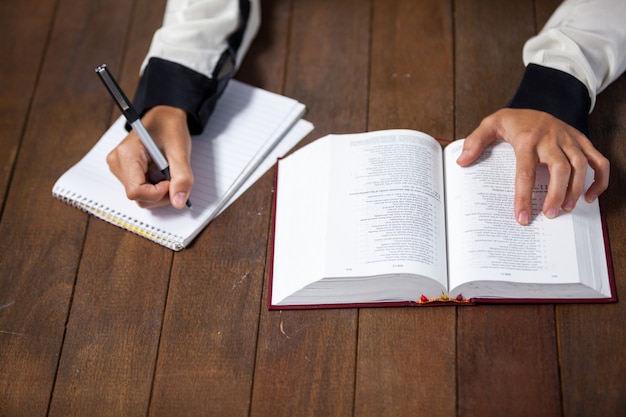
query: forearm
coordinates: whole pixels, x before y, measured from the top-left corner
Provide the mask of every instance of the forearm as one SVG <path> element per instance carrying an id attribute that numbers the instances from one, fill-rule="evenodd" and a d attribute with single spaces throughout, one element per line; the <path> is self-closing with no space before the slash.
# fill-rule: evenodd
<path id="1" fill-rule="evenodd" d="M 258 28 L 260 21 L 259 0 L 204 0 L 182 3 L 177 0 L 170 0 L 167 6 L 163 26 L 155 34 L 148 54 L 142 67 L 142 75 L 134 102 L 139 112 L 143 114 L 149 109 L 158 105 L 166 105 L 181 108 L 187 112 L 189 129 L 193 133 L 199 133 L 207 122 L 218 99 L 243 58 Z"/>
<path id="2" fill-rule="evenodd" d="M 534 64 L 558 70 L 570 74 L 586 87 L 590 99 L 588 113 L 593 108 L 597 95 L 626 70 L 626 0 L 567 0 L 560 5 L 537 36 L 528 40 L 524 47 L 523 58 L 525 65 Z"/>
<path id="3" fill-rule="evenodd" d="M 517 109 L 529 109 L 542 111 L 555 117 L 574 127 L 582 133 L 588 136 L 588 115 L 591 105 L 591 100 L 587 89 L 583 83 L 573 76 L 565 72 L 555 69 L 534 64 L 529 64 L 526 68 L 524 75 L 515 94 L 506 107 Z"/>
<path id="4" fill-rule="evenodd" d="M 524 47 L 523 57 L 526 69 L 518 90 L 507 107 L 539 110 L 551 114 L 587 135 L 587 116 L 594 106 L 596 95 L 626 70 L 626 2 L 619 0 L 568 0 L 561 4 L 538 35 L 528 40 Z"/>

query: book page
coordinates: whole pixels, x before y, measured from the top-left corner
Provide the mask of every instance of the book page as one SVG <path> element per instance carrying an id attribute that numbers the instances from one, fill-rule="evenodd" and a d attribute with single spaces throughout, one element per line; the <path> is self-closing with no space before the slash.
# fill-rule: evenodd
<path id="1" fill-rule="evenodd" d="M 482 281 L 481 291 L 489 293 L 489 284 L 483 281 L 500 281 L 512 283 L 562 284 L 579 282 L 573 220 L 571 213 L 561 213 L 556 219 L 546 219 L 541 211 L 547 190 L 549 175 L 546 166 L 538 166 L 530 226 L 521 226 L 515 221 L 513 201 L 516 162 L 512 147 L 507 143 L 501 141 L 486 149 L 472 166 L 464 168 L 457 166 L 456 160 L 462 149 L 462 141 L 455 141 L 445 149 L 446 186 L 447 212 L 449 269 L 451 289 L 471 281 Z"/>
<path id="2" fill-rule="evenodd" d="M 328 206 L 328 189 L 330 185 L 330 142 L 323 138 L 305 146 L 287 157 L 278 161 L 277 171 L 275 213 L 274 225 L 271 298 L 272 304 L 276 304 L 301 289 L 321 279 L 324 275 L 327 214 Z"/>
<path id="3" fill-rule="evenodd" d="M 442 150 L 438 142 L 429 136 L 408 130 L 393 130 L 354 135 L 342 135 L 335 137 L 332 143 L 331 162 L 332 175 L 330 189 L 326 256 L 327 262 L 326 277 L 365 276 L 408 273 L 426 276 L 446 285 L 445 228 L 443 193 Z"/>

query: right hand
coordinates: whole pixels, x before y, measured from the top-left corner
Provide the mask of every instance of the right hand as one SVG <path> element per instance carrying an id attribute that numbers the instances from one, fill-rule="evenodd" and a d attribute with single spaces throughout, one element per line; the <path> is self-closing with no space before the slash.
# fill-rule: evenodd
<path id="1" fill-rule="evenodd" d="M 184 208 L 194 181 L 193 174 L 190 166 L 191 144 L 191 139 L 187 124 L 187 116 L 185 111 L 174 107 L 164 106 L 158 106 L 149 110 L 142 118 L 142 122 L 168 161 L 171 177 L 170 181 L 163 180 L 155 184 L 151 182 L 149 178 L 152 162 L 146 150 L 135 132 L 131 131 L 118 146 L 107 155 L 107 162 L 110 169 L 123 185 L 128 198 L 135 201 L 141 208 L 149 208 L 170 204 L 176 208 Z"/>

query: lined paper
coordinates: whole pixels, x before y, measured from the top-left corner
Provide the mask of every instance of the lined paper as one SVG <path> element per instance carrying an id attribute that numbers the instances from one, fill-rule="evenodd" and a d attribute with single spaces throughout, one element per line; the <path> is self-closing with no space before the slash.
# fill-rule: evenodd
<path id="1" fill-rule="evenodd" d="M 125 121 L 122 116 L 113 124 L 85 157 L 59 178 L 53 189 L 53 195 L 98 217 L 176 250 L 182 249 L 220 212 L 239 195 L 253 183 L 247 180 L 254 174 L 256 179 L 274 164 L 278 150 L 285 153 L 312 130 L 312 124 L 301 120 L 306 107 L 295 100 L 232 80 L 225 91 L 203 133 L 192 138 L 191 164 L 194 174 L 195 182 L 189 198 L 194 208 L 176 209 L 170 206 L 148 209 L 139 208 L 136 203 L 127 199 L 122 185 L 110 171 L 106 163 L 106 155 L 128 134 L 124 128 Z M 288 150 L 277 146 L 284 140 L 291 145 Z"/>

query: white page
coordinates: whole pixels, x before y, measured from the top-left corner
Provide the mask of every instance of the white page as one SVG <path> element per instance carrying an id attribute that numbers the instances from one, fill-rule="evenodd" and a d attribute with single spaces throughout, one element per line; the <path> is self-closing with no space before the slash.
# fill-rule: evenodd
<path id="1" fill-rule="evenodd" d="M 328 207 L 328 189 L 330 185 L 330 142 L 322 139 L 315 141 L 279 162 L 276 190 L 276 206 L 274 235 L 271 304 L 277 304 L 290 295 L 321 278 L 324 274 L 325 262 L 326 227 Z"/>
<path id="2" fill-rule="evenodd" d="M 177 210 L 170 206 L 151 209 L 142 209 L 126 198 L 123 187 L 109 170 L 105 160 L 106 156 L 126 135 L 123 118 L 117 120 L 88 154 L 58 180 L 52 192 L 59 196 L 101 218 L 177 250 L 182 249 L 216 214 L 265 158 L 276 144 L 301 116 L 305 106 L 292 99 L 272 93 L 232 80 L 227 87 L 203 133 L 193 137 L 191 164 L 194 172 L 195 182 L 190 198 L 194 208 Z"/>
<path id="3" fill-rule="evenodd" d="M 221 210 L 220 214 L 229 206 L 271 168 L 272 168 L 278 159 L 283 157 L 303 139 L 308 134 L 313 130 L 313 125 L 305 119 L 301 119 L 296 124 L 272 150 L 268 155 L 230 199 Z"/>
<path id="4" fill-rule="evenodd" d="M 535 283 L 558 284 L 579 282 L 572 214 L 562 212 L 556 219 L 546 219 L 541 211 L 549 177 L 545 166 L 538 166 L 537 183 L 533 197 L 533 207 L 530 226 L 521 226 L 515 221 L 513 202 L 515 158 L 512 148 L 508 143 L 499 142 L 494 146 L 485 150 L 479 160 L 470 167 L 462 168 L 455 163 L 461 151 L 463 140 L 458 140 L 447 146 L 445 151 L 446 165 L 446 186 L 449 270 L 451 289 L 470 281 L 503 281 L 517 283 Z M 483 282 L 481 291 L 489 292 L 489 286 Z"/>
<path id="5" fill-rule="evenodd" d="M 439 281 L 444 289 L 447 284 L 442 152 L 440 144 L 428 135 L 406 130 L 389 130 L 355 135 L 339 135 L 332 141 L 330 203 L 326 249 L 327 255 L 326 277 L 342 277 L 408 273 L 425 276 Z"/>

